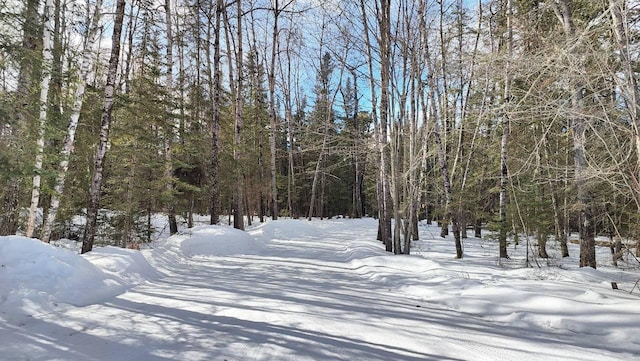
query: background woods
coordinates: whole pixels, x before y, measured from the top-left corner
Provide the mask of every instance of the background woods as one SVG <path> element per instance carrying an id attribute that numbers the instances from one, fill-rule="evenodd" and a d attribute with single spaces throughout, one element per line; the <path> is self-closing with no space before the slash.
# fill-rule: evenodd
<path id="1" fill-rule="evenodd" d="M 411 241 L 417 239 L 418 220 L 439 221 L 443 236 L 451 236 L 461 259 L 467 229 L 486 227 L 501 245 L 499 257 L 508 258 L 507 243 L 527 238 L 535 255 L 546 258 L 548 240 L 558 241 L 565 256 L 571 235 L 580 241 L 580 265 L 595 267 L 595 237 L 610 236 L 615 261 L 629 247 L 638 252 L 640 203 L 639 37 L 640 3 L 630 0 L 424 0 L 328 1 L 300 0 L 203 0 L 128 1 L 0 0 L 0 235 L 23 233 L 46 241 L 60 237 L 81 237 L 88 252 L 95 241 L 115 240 L 121 246 L 150 239 L 151 216 L 158 211 L 168 215 L 171 234 L 177 231 L 177 222 L 193 225 L 194 214 L 210 214 L 212 224 L 226 220 L 220 215 L 232 215 L 236 229 L 266 217 L 378 217 L 378 237 L 390 252 L 409 253 Z M 71 228 L 77 215 L 87 215 L 87 229 Z"/>

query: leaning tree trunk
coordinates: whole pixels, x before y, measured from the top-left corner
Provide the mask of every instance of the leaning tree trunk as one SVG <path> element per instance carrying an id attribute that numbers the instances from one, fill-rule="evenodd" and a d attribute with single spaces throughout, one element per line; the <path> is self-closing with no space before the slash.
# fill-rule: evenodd
<path id="1" fill-rule="evenodd" d="M 112 39 L 112 48 L 109 61 L 109 65 L 105 90 L 101 120 L 100 136 L 99 143 L 94 158 L 94 167 L 91 187 L 89 193 L 89 203 L 87 209 L 87 218 L 83 238 L 81 253 L 85 253 L 91 251 L 95 240 L 98 210 L 100 204 L 104 164 L 105 159 L 108 148 L 110 124 L 111 123 L 115 89 L 120 52 L 120 41 L 123 24 L 125 6 L 126 0 L 118 0 L 117 2 Z"/>
<path id="2" fill-rule="evenodd" d="M 308 214 L 308 220 L 311 221 L 314 214 L 314 209 L 316 201 L 317 187 L 320 175 L 320 171 L 323 163 L 325 150 L 327 142 L 328 132 L 328 120 L 325 120 L 324 125 L 323 140 L 320 152 L 317 160 L 313 178 L 310 199 L 310 204 Z M 322 205 L 319 206 L 322 207 Z"/>
<path id="3" fill-rule="evenodd" d="M 63 194 L 65 181 L 68 170 L 70 156 L 74 147 L 76 131 L 82 107 L 86 87 L 89 76 L 95 49 L 98 39 L 98 33 L 102 0 L 97 0 L 89 28 L 88 41 L 83 52 L 81 67 L 80 71 L 76 80 L 78 84 L 75 94 L 75 98 L 72 109 L 66 136 L 63 143 L 63 147 L 60 155 L 61 161 L 60 161 L 53 193 L 47 217 L 44 223 L 41 236 L 42 241 L 49 243 L 51 237 L 52 229 L 60 204 L 60 199 Z"/>

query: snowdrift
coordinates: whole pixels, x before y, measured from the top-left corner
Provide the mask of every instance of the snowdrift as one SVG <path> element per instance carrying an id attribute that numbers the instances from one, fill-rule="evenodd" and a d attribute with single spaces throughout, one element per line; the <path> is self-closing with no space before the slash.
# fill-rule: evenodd
<path id="1" fill-rule="evenodd" d="M 83 306 L 95 303 L 123 292 L 129 287 L 150 278 L 155 278 L 159 275 L 137 251 L 120 249 L 113 247 L 98 249 L 84 256 L 63 248 L 58 248 L 35 239 L 17 236 L 0 237 L 0 312 L 6 317 L 22 314 L 36 314 L 51 311 L 65 304 L 76 306 Z"/>
<path id="2" fill-rule="evenodd" d="M 210 226 L 198 226 L 188 230 L 182 234 L 178 234 L 168 238 L 163 244 L 162 242 L 154 254 L 158 257 L 158 253 L 168 253 L 180 257 L 189 257 L 228 256 L 236 255 L 257 254 L 263 248 L 263 244 L 255 239 L 246 232 L 229 227 L 223 226 L 212 225 Z"/>

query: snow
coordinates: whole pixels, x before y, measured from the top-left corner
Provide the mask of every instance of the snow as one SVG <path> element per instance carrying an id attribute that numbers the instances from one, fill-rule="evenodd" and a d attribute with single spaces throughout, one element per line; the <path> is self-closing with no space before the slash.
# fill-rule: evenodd
<path id="1" fill-rule="evenodd" d="M 104 246 L 80 256 L 70 242 L 62 242 L 62 248 L 19 236 L 0 237 L 0 360 L 441 360 L 637 360 L 640 356 L 640 289 L 630 293 L 640 275 L 639 265 L 629 258 L 624 269 L 612 267 L 608 248 L 598 249 L 599 269 L 577 268 L 577 246 L 571 245 L 572 258 L 562 259 L 555 243 L 550 243 L 551 260 L 538 260 L 540 267 L 525 268 L 525 245 L 509 247 L 510 260 L 497 259 L 497 242 L 473 238 L 465 239 L 465 259 L 455 259 L 453 240 L 440 238 L 434 225 L 420 224 L 421 241 L 415 242 L 412 256 L 387 254 L 375 239 L 377 223 L 374 219 L 293 220 L 287 219 L 255 225 L 246 232 L 223 226 L 198 226 L 154 242 L 153 248 L 140 251 Z M 610 282 L 617 282 L 620 290 L 613 290 Z"/>
<path id="2" fill-rule="evenodd" d="M 167 241 L 162 244 L 162 249 L 168 250 L 170 249 L 187 257 L 200 256 L 224 256 L 244 254 L 253 254 L 259 251 L 261 247 L 261 243 L 256 240 L 246 232 L 223 226 L 196 226 L 186 233 L 172 237 Z"/>

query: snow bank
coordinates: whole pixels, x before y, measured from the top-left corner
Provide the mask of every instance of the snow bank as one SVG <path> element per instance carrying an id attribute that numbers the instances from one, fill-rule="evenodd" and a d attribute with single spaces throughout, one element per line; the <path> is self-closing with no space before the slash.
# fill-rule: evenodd
<path id="1" fill-rule="evenodd" d="M 87 305 L 117 294 L 123 290 L 122 285 L 107 275 L 86 259 L 65 249 L 58 248 L 35 239 L 17 236 L 0 237 L 0 309 L 4 313 L 11 314 L 15 312 L 31 314 L 45 312 L 60 303 L 64 303 L 78 306 Z"/>
<path id="2" fill-rule="evenodd" d="M 275 239 L 283 240 L 292 239 L 301 239 L 313 237 L 320 235 L 321 233 L 320 229 L 316 226 L 316 222 L 298 219 L 278 219 L 280 220 L 266 222 L 253 228 L 251 232 L 255 237 L 263 241 L 269 241 Z"/>
<path id="3" fill-rule="evenodd" d="M 0 312 L 8 317 L 23 314 L 38 314 L 51 311 L 64 304 L 79 306 L 89 305 L 118 295 L 127 289 L 148 279 L 155 279 L 161 275 L 152 268 L 140 252 L 112 247 L 98 248 L 88 254 L 80 255 L 67 249 L 44 243 L 36 239 L 17 236 L 0 237 Z"/>
<path id="4" fill-rule="evenodd" d="M 257 254 L 263 248 L 263 244 L 255 239 L 246 232 L 229 227 L 223 226 L 214 225 L 210 226 L 198 226 L 191 229 L 186 233 L 175 235 L 169 238 L 159 246 L 157 252 L 177 256 L 194 257 L 199 256 L 225 256 L 249 254 Z"/>
<path id="5" fill-rule="evenodd" d="M 85 258 L 123 286 L 130 286 L 138 284 L 148 280 L 157 279 L 162 275 L 150 265 L 140 251 L 109 246 L 97 248 L 84 255 Z"/>

